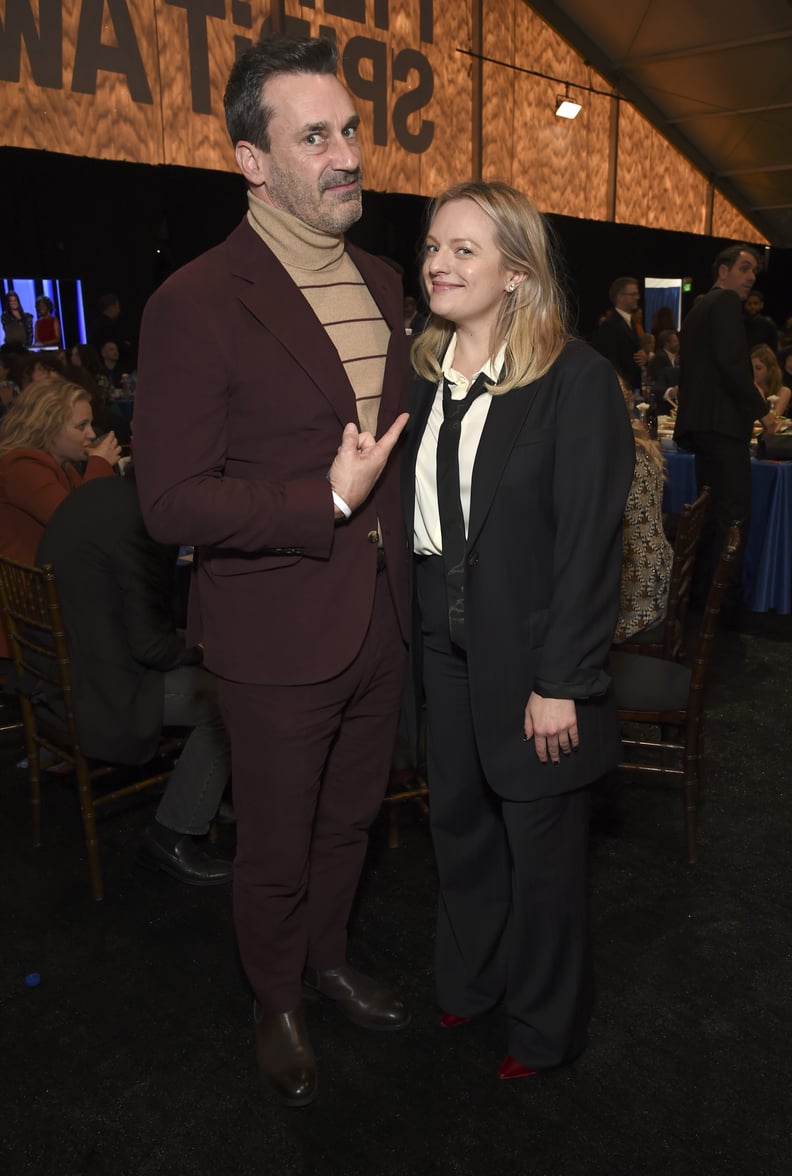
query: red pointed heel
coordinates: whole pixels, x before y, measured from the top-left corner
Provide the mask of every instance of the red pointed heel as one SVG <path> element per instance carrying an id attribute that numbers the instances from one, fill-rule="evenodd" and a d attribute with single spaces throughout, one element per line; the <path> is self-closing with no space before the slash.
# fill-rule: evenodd
<path id="1" fill-rule="evenodd" d="M 535 1075 L 537 1071 L 529 1069 L 508 1054 L 502 1064 L 499 1071 L 499 1078 L 505 1080 L 526 1077 Z"/>
<path id="2" fill-rule="evenodd" d="M 461 1017 L 450 1013 L 443 1013 L 439 1023 L 441 1028 L 446 1029 L 458 1027 L 468 1022 L 469 1018 L 465 1017 Z"/>

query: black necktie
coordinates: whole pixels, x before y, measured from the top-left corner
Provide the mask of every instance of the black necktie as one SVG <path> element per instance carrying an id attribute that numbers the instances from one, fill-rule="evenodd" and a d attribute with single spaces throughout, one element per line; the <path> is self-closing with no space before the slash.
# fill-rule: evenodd
<path id="1" fill-rule="evenodd" d="M 442 550 L 445 569 L 450 638 L 453 643 L 465 650 L 464 613 L 464 564 L 466 544 L 465 523 L 461 504 L 459 474 L 459 442 L 462 419 L 474 400 L 488 386 L 481 372 L 463 399 L 454 400 L 451 394 L 451 386 L 445 376 L 443 383 L 443 422 L 439 430 L 437 446 L 437 491 L 442 540 Z"/>

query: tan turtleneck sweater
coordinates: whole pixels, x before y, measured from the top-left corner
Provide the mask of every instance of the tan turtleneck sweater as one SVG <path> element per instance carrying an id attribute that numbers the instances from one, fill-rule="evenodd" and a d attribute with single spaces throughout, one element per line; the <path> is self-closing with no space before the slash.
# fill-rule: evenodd
<path id="1" fill-rule="evenodd" d="M 249 223 L 270 248 L 303 294 L 336 348 L 356 397 L 360 428 L 375 435 L 390 331 L 358 270 L 345 250 L 343 236 L 330 235 L 313 228 L 286 212 L 262 201 L 249 191 Z"/>

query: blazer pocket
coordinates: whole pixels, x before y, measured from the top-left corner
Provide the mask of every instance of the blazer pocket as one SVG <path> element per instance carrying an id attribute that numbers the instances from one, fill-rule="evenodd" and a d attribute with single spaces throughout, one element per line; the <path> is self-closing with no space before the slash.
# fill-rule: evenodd
<path id="1" fill-rule="evenodd" d="M 540 647 L 544 644 L 549 614 L 549 609 L 542 609 L 531 613 L 523 619 L 520 626 L 521 636 L 525 648 L 532 649 Z"/>
<path id="2" fill-rule="evenodd" d="M 526 429 L 519 434 L 512 448 L 516 449 L 551 442 L 554 437 L 554 431 L 549 429 Z"/>
<path id="3" fill-rule="evenodd" d="M 249 553 L 215 553 L 211 555 L 200 553 L 199 566 L 215 576 L 230 576 L 269 571 L 293 565 L 301 561 L 303 557 L 301 551 L 296 549 L 271 549 L 265 552 Z"/>

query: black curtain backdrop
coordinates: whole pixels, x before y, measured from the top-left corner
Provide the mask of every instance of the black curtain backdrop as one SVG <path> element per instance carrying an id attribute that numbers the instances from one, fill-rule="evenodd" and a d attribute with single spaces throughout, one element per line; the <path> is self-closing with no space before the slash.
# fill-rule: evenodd
<path id="1" fill-rule="evenodd" d="M 245 211 L 244 185 L 240 176 L 194 169 L 119 163 L 13 148 L 0 148 L 0 223 L 2 227 L 2 276 L 78 278 L 83 280 L 89 321 L 97 298 L 108 291 L 119 294 L 124 322 L 133 338 L 146 300 L 170 272 L 220 241 L 231 231 Z M 696 294 L 710 288 L 712 259 L 728 240 L 634 226 L 582 220 L 552 214 L 548 217 L 560 247 L 576 329 L 586 336 L 609 305 L 607 289 L 616 276 L 691 277 L 693 290 L 683 300 L 683 317 Z M 372 253 L 389 257 L 403 272 L 406 293 L 418 293 L 418 257 L 427 201 L 417 196 L 366 192 L 363 218 L 349 236 Z M 757 286 L 765 293 L 766 310 L 780 326 L 792 310 L 792 249 L 772 249 Z"/>

